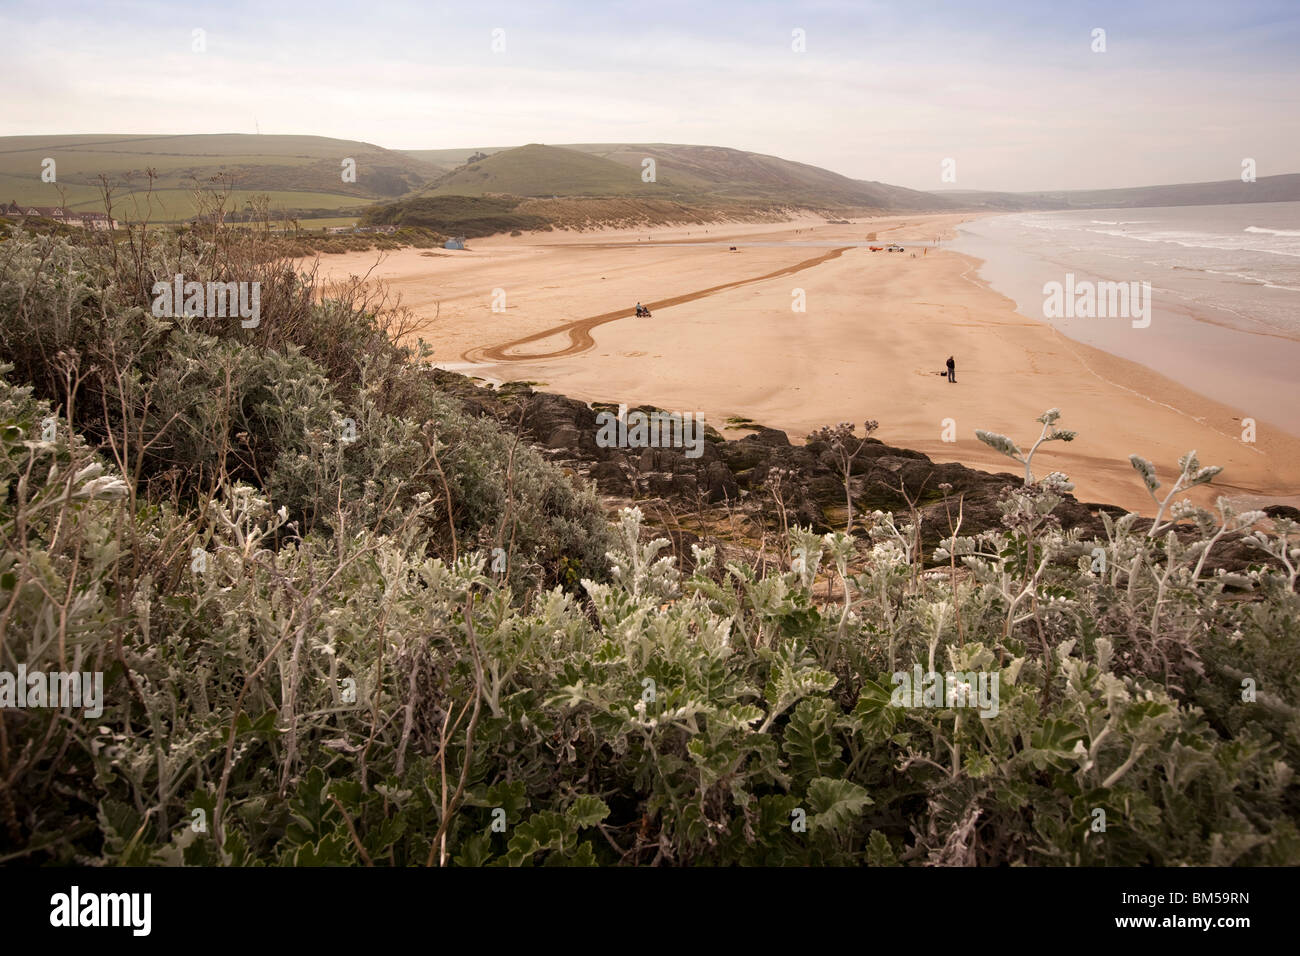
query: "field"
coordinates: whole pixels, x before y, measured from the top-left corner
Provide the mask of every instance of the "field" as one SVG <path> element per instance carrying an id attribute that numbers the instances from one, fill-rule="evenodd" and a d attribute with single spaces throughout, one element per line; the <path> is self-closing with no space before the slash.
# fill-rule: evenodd
<path id="1" fill-rule="evenodd" d="M 326 217 L 300 220 L 300 227 L 305 230 L 322 230 L 327 228 L 343 226 L 354 226 L 360 221 L 358 217 Z"/>
<path id="2" fill-rule="evenodd" d="M 78 136 L 0 137 L 0 196 L 5 201 L 45 205 L 65 204 L 82 211 L 102 208 L 98 178 L 104 175 L 115 188 L 117 218 L 181 221 L 197 213 L 191 194 L 197 184 L 234 188 L 227 209 L 240 210 L 253 195 L 270 194 L 272 210 L 334 210 L 360 207 L 376 200 L 399 197 L 434 180 L 444 169 L 408 155 L 359 142 L 307 136 L 225 134 L 180 136 Z M 147 169 L 155 170 L 153 206 L 147 206 L 137 198 L 149 189 Z M 42 182 L 43 161 L 54 159 L 56 183 Z M 355 160 L 356 182 L 343 182 L 343 160 Z"/>
<path id="3" fill-rule="evenodd" d="M 155 191 L 150 197 L 143 193 L 132 193 L 114 201 L 114 212 L 117 218 L 138 221 L 178 222 L 191 217 L 198 213 L 193 193 L 182 189 Z M 269 196 L 271 213 L 286 213 L 295 210 L 335 210 L 356 208 L 361 205 L 356 198 L 325 193 L 280 191 L 264 192 L 248 190 L 235 190 L 230 193 L 226 206 L 227 212 L 246 212 L 249 204 L 258 196 Z M 97 201 L 79 205 L 69 202 L 75 209 L 102 208 L 102 203 Z"/>

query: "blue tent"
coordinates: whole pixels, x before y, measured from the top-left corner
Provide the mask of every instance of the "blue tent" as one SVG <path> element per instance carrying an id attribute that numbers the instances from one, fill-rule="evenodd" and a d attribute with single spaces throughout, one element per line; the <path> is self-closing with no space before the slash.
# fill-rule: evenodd
<path id="1" fill-rule="evenodd" d="M 465 250 L 465 237 L 457 237 L 448 240 L 445 244 L 444 248 L 450 250 Z"/>

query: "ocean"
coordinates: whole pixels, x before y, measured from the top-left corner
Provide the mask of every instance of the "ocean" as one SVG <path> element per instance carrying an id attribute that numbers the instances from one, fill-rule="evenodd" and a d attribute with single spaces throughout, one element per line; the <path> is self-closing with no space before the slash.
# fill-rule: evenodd
<path id="1" fill-rule="evenodd" d="M 1296 394 L 1300 379 L 1300 202 L 1006 214 L 973 220 L 960 226 L 960 237 L 946 247 L 984 260 L 977 275 L 1015 302 L 1021 315 L 1050 323 L 1068 337 L 1142 364 L 1247 416 L 1300 436 Z M 1135 292 L 1149 282 L 1151 311 L 1144 319 L 1093 313 L 1080 315 L 1051 308 L 1049 283 L 1068 289 L 1097 282 L 1126 282 Z"/>

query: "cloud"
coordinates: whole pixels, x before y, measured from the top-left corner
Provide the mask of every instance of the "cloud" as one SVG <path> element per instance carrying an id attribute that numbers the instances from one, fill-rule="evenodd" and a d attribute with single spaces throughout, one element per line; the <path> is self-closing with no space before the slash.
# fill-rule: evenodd
<path id="1" fill-rule="evenodd" d="M 1209 6 L 1134 10 L 1112 3 L 1043 17 L 1020 4 L 983 6 L 932 4 L 631 4 L 622 6 L 305 4 L 157 5 L 41 7 L 21 2 L 0 16 L 0 33 L 14 38 L 0 74 L 10 98 L 0 134 L 103 132 L 209 133 L 262 131 L 358 139 L 398 148 L 607 141 L 696 142 L 751 149 L 913 188 L 938 189 L 941 159 L 955 158 L 960 188 L 1041 190 L 1232 178 L 1244 155 L 1279 173 L 1300 153 L 1300 112 L 1295 80 L 1296 21 L 1275 4 L 1248 5 L 1229 16 Z M 1107 23 L 1108 52 L 1090 52 L 1090 30 Z M 807 29 L 807 53 L 790 50 L 792 27 Z M 191 52 L 191 30 L 206 29 L 206 52 Z M 505 29 L 506 51 L 492 53 L 491 30 Z"/>

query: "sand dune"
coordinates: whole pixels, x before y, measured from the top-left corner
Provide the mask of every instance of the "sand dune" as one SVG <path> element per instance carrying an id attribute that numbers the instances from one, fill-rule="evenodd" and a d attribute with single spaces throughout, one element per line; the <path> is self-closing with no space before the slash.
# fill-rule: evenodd
<path id="1" fill-rule="evenodd" d="M 375 252 L 323 257 L 325 275 L 372 274 L 429 321 L 418 334 L 433 346 L 435 361 L 472 363 L 470 373 L 494 380 L 529 380 L 580 399 L 652 404 L 672 410 L 701 412 L 722 431 L 733 415 L 787 430 L 794 441 L 820 425 L 876 418 L 882 441 L 995 471 L 1018 469 L 974 438 L 976 427 L 1006 433 L 1026 448 L 1038 434 L 1035 417 L 1051 406 L 1063 409 L 1062 426 L 1079 430 L 1077 441 L 1044 445 L 1035 460 L 1035 473 L 1063 470 L 1078 484 L 1078 496 L 1150 512 L 1150 502 L 1126 459 L 1131 452 L 1148 457 L 1171 482 L 1177 458 L 1190 448 L 1226 470 L 1212 488 L 1192 495 L 1204 502 L 1224 493 L 1249 501 L 1300 502 L 1300 439 L 1261 427 L 1255 445 L 1242 444 L 1238 411 L 1210 401 L 1146 368 L 1066 339 L 1045 323 L 1016 314 L 1013 304 L 974 277 L 975 260 L 926 245 L 967 217 L 946 215 L 894 217 L 838 226 L 810 218 L 791 222 L 498 238 L 474 242 L 470 251 L 440 257 L 406 249 L 377 260 Z M 871 234 L 909 245 L 905 254 L 870 251 L 859 245 Z M 957 359 L 956 385 L 938 375 L 949 353 Z M 631 316 L 637 300 L 655 311 L 651 320 Z M 791 311 L 799 288 L 806 300 L 806 312 Z"/>

